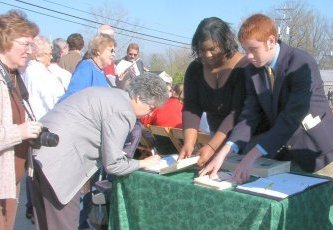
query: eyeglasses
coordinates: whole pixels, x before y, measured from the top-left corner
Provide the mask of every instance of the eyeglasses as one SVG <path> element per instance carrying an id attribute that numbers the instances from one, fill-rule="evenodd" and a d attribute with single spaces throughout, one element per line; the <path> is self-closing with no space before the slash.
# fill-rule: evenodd
<path id="1" fill-rule="evenodd" d="M 33 43 L 21 41 L 19 40 L 13 40 L 13 41 L 22 46 L 26 49 L 32 48 Z"/>

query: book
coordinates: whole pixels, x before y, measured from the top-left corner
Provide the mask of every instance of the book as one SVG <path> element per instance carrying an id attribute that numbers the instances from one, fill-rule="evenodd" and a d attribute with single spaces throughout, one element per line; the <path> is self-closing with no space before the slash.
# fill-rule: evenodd
<path id="1" fill-rule="evenodd" d="M 136 61 L 132 62 L 124 60 L 121 60 L 116 66 L 116 71 L 115 71 L 117 75 L 121 75 L 122 74 L 126 71 L 132 67 L 133 67 L 133 71 L 135 76 L 141 75 L 140 74 L 140 73 L 136 63 L 137 60 L 139 60 L 138 58 Z"/>
<path id="2" fill-rule="evenodd" d="M 290 161 L 280 161 L 268 158 L 262 157 L 258 159 L 257 159 L 254 164 L 250 172 L 251 175 L 259 177 L 265 177 L 277 174 L 288 172 L 290 172 Z M 245 155 L 234 154 L 225 159 L 225 160 L 222 165 L 222 169 L 229 171 L 234 171 L 236 167 L 240 162 L 244 156 Z"/>
<path id="3" fill-rule="evenodd" d="M 196 156 L 182 159 L 182 160 L 177 161 L 178 157 L 178 154 L 170 154 L 172 155 L 167 155 L 162 157 L 158 165 L 157 165 L 150 167 L 145 168 L 144 170 L 161 174 L 165 174 L 174 172 L 182 170 L 187 168 L 196 164 L 199 159 L 199 156 Z"/>
<path id="4" fill-rule="evenodd" d="M 264 178 L 260 178 L 252 182 L 247 183 L 237 186 L 235 190 L 237 191 L 260 195 L 271 198 L 279 200 L 284 199 L 292 195 L 300 193 L 309 188 L 322 183 L 328 182 L 331 180 L 326 178 L 306 176 L 296 174 L 288 173 L 283 173 L 281 174 L 275 175 Z"/>
<path id="5" fill-rule="evenodd" d="M 234 185 L 233 184 L 231 180 L 230 181 L 232 174 L 233 173 L 220 171 L 217 174 L 217 178 L 212 179 L 212 178 L 209 177 L 209 175 L 201 176 L 194 178 L 193 182 L 196 186 L 197 185 L 213 189 L 222 190 L 230 188 Z"/>

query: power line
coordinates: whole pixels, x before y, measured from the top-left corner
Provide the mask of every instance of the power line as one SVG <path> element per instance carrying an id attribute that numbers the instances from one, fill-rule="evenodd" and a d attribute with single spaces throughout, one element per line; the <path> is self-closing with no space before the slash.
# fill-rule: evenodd
<path id="1" fill-rule="evenodd" d="M 72 23 L 80 25 L 85 26 L 92 28 L 97 29 L 97 27 L 70 20 L 62 18 L 52 15 L 47 14 L 30 9 L 25 8 L 23 7 L 10 4 L 0 1 L 0 3 L 6 5 L 20 9 L 35 13 L 43 15 L 49 17 Z M 120 35 L 133 38 L 144 40 L 146 41 L 160 44 L 165 45 L 181 48 L 189 49 L 188 47 L 180 46 L 172 44 L 162 42 L 148 39 L 131 35 L 127 34 L 122 33 L 124 32 L 119 32 L 121 33 L 117 33 Z"/>
<path id="2" fill-rule="evenodd" d="M 101 18 L 109 20 L 123 23 L 129 25 L 144 29 L 152 31 L 157 32 L 174 36 L 182 38 L 190 39 L 191 38 L 187 37 L 172 33 L 158 30 L 149 28 L 147 27 L 134 24 L 130 23 L 117 19 L 113 19 L 109 17 L 106 17 L 102 15 L 96 14 L 94 14 L 90 12 L 82 10 L 67 6 L 62 4 L 47 0 L 41 0 L 55 5 L 61 6 L 75 11 L 76 11 L 84 13 L 91 15 L 100 17 Z"/>
<path id="3" fill-rule="evenodd" d="M 35 4 L 28 3 L 24 1 L 18 0 L 13 0 L 15 1 L 32 6 L 49 11 L 64 15 L 78 19 L 102 25 L 103 24 L 89 19 L 87 19 L 69 14 L 60 12 L 61 11 L 54 10 L 44 7 L 35 5 Z M 113 27 L 115 28 L 124 31 L 140 35 L 157 39 L 166 41 L 180 44 L 189 46 L 190 44 L 182 42 L 175 41 L 170 39 L 167 39 L 159 37 L 146 34 L 125 29 L 117 27 Z"/>

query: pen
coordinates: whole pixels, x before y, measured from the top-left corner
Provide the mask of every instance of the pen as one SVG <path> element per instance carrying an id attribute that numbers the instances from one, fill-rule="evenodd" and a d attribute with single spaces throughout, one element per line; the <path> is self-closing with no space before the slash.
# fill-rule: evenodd
<path id="1" fill-rule="evenodd" d="M 274 184 L 274 182 L 272 182 L 268 184 L 265 188 L 265 190 L 272 189 L 272 188 Z"/>
<path id="2" fill-rule="evenodd" d="M 152 156 L 156 155 L 157 154 L 157 150 L 154 146 L 151 150 Z"/>

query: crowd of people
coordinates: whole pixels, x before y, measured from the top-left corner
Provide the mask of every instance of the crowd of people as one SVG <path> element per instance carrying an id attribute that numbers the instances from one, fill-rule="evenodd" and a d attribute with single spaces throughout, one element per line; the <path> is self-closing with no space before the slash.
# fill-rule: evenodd
<path id="1" fill-rule="evenodd" d="M 14 229 L 20 183 L 26 173 L 28 194 L 27 217 L 33 218 L 37 229 L 83 229 L 87 227 L 85 207 L 80 211 L 80 200 L 83 186 L 88 183 L 94 184 L 92 178 L 101 172 L 112 175 L 124 175 L 157 163 L 160 159 L 157 154 L 139 160 L 134 157 L 142 132 L 142 126 L 153 125 L 182 128 L 184 133 L 184 143 L 179 155 L 179 160 L 193 155 L 198 132 L 205 117 L 211 139 L 195 153 L 200 156 L 198 163 L 201 168 L 199 174 L 215 177 L 226 157 L 232 153 L 245 154 L 233 173 L 232 179 L 239 184 L 249 181 L 250 171 L 256 159 L 264 157 L 291 161 L 293 169 L 333 177 L 333 144 L 330 140 L 330 135 L 333 131 L 333 118 L 323 87 L 318 66 L 314 58 L 305 51 L 290 46 L 279 40 L 276 24 L 272 18 L 262 14 L 255 14 L 244 20 L 237 37 L 228 23 L 217 17 L 204 18 L 199 24 L 192 38 L 192 61 L 187 68 L 183 84 L 169 85 L 161 78 L 147 70 L 139 56 L 139 44 L 130 43 L 123 58 L 116 60 L 116 41 L 113 27 L 102 24 L 87 46 L 86 53 L 81 53 L 85 46 L 83 36 L 79 33 L 73 33 L 66 39 L 58 38 L 52 41 L 39 34 L 39 28 L 20 11 L 10 11 L 0 16 L 0 229 Z M 125 72 L 117 73 L 116 66 L 122 60 L 134 63 Z M 319 117 L 319 122 L 309 121 L 309 117 Z M 239 44 L 243 47 L 244 53 L 239 50 Z"/>

